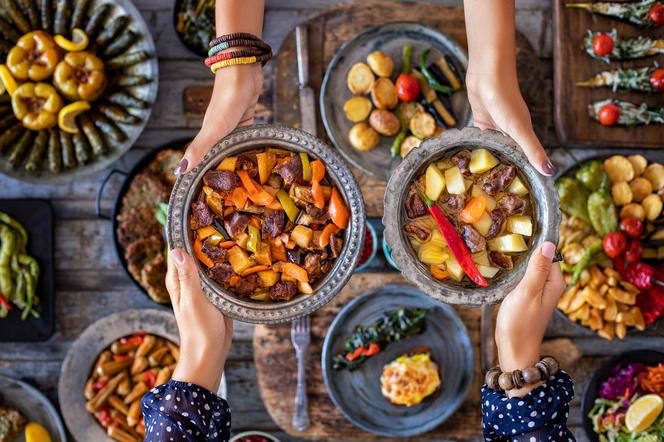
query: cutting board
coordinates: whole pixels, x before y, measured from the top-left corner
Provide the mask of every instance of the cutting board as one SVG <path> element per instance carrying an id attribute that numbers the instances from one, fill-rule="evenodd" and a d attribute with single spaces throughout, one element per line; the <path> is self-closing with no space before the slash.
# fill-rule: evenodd
<path id="1" fill-rule="evenodd" d="M 332 302 L 314 314 L 311 319 L 312 341 L 307 354 L 307 389 L 311 427 L 302 433 L 292 428 L 291 421 L 294 410 L 294 400 L 297 380 L 295 354 L 290 339 L 290 324 L 275 326 L 257 326 L 254 331 L 253 352 L 259 385 L 263 401 L 272 419 L 282 428 L 291 435 L 310 440 L 321 439 L 340 440 L 370 440 L 385 439 L 358 429 L 345 418 L 328 397 L 321 372 L 321 348 L 329 326 L 342 307 L 360 293 L 388 284 L 406 282 L 399 274 L 371 274 L 364 273 L 354 275 L 348 284 Z M 467 397 L 460 409 L 446 422 L 435 430 L 411 440 L 453 440 L 457 441 L 476 440 L 481 438 L 481 420 L 480 389 L 483 376 L 480 367 L 480 340 L 481 308 L 454 307 L 465 325 L 474 344 L 475 374 Z"/>
<path id="2" fill-rule="evenodd" d="M 554 18 L 553 24 L 554 36 L 554 95 L 555 109 L 554 120 L 557 134 L 561 143 L 572 146 L 588 146 L 646 148 L 664 148 L 664 125 L 658 124 L 648 126 L 628 127 L 604 127 L 589 117 L 587 111 L 588 103 L 612 97 L 636 103 L 646 102 L 649 106 L 662 105 L 662 94 L 654 95 L 632 92 L 614 92 L 609 88 L 583 88 L 575 86 L 575 82 L 585 80 L 597 73 L 606 69 L 641 67 L 658 62 L 660 66 L 664 65 L 664 55 L 631 61 L 615 62 L 608 64 L 590 57 L 583 49 L 583 40 L 588 29 L 594 31 L 608 32 L 615 28 L 619 36 L 638 36 L 663 37 L 662 28 L 648 29 L 644 30 L 614 19 L 592 14 L 583 10 L 566 8 L 565 3 L 572 0 L 553 0 Z"/>

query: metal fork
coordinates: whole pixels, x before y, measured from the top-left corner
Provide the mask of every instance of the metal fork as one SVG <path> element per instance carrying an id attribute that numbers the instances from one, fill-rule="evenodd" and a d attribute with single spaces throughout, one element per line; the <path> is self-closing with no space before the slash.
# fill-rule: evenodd
<path id="1" fill-rule="evenodd" d="M 310 343 L 311 338 L 310 331 L 310 317 L 306 316 L 292 321 L 291 328 L 291 341 L 296 351 L 297 365 L 297 387 L 295 399 L 295 412 L 293 416 L 292 423 L 293 427 L 299 431 L 304 431 L 310 426 L 310 422 L 308 412 L 308 404 L 306 390 L 306 379 L 305 370 L 306 350 Z"/>

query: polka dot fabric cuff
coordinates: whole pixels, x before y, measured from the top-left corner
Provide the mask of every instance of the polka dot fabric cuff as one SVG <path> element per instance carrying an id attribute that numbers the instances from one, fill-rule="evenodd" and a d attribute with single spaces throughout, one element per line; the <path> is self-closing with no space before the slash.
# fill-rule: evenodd
<path id="1" fill-rule="evenodd" d="M 567 419 L 569 411 L 569 404 L 574 396 L 574 387 L 571 379 L 565 371 L 560 371 L 548 379 L 545 383 L 522 398 L 508 398 L 503 392 L 495 391 L 484 385 L 481 392 L 482 404 L 483 429 L 485 440 L 491 442 L 515 441 L 519 442 L 532 440 L 538 442 L 543 441 L 566 442 L 576 440 L 567 427 Z"/>

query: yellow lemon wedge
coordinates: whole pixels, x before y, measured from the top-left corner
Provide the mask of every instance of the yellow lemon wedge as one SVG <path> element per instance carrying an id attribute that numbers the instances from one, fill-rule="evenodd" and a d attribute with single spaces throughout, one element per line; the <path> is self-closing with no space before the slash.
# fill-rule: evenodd
<path id="1" fill-rule="evenodd" d="M 25 436 L 26 442 L 51 442 L 52 440 L 47 430 L 41 425 L 35 422 L 30 422 L 25 428 Z"/>
<path id="2" fill-rule="evenodd" d="M 11 96 L 18 86 L 17 83 L 8 67 L 5 65 L 0 65 L 0 82 L 2 82 L 3 87 Z"/>
<path id="3" fill-rule="evenodd" d="M 661 413 L 664 408 L 664 400 L 658 394 L 648 394 L 638 399 L 633 403 L 632 403 L 627 412 L 625 422 L 627 429 L 632 432 L 640 432 L 645 430 L 652 425 Z"/>
<path id="4" fill-rule="evenodd" d="M 63 49 L 70 52 L 81 51 L 87 48 L 89 41 L 87 34 L 83 30 L 79 28 L 74 28 L 72 32 L 72 39 L 70 40 L 62 35 L 56 35 L 54 39 L 57 45 Z"/>
<path id="5" fill-rule="evenodd" d="M 80 114 L 90 109 L 88 101 L 80 100 L 64 106 L 58 113 L 58 126 L 64 131 L 71 134 L 75 134 L 79 132 L 78 126 L 76 124 L 76 117 Z"/>

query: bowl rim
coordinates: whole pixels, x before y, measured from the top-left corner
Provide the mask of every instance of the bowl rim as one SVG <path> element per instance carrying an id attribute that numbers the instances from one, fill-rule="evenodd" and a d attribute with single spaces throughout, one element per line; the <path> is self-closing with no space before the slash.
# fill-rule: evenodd
<path id="1" fill-rule="evenodd" d="M 223 313 L 233 319 L 256 324 L 273 324 L 287 322 L 313 312 L 329 302 L 344 287 L 357 265 L 364 240 L 366 220 L 366 212 L 360 188 L 349 167 L 339 154 L 320 139 L 299 129 L 275 124 L 259 124 L 238 128 L 216 143 L 199 164 L 191 171 L 178 177 L 169 201 L 167 235 L 168 249 L 181 248 L 192 255 L 192 244 L 188 220 L 189 208 L 202 183 L 203 175 L 214 167 L 225 157 L 261 147 L 275 147 L 297 152 L 305 152 L 324 162 L 329 176 L 342 194 L 351 213 L 350 223 L 347 229 L 344 246 L 331 271 L 317 285 L 313 294 L 298 296 L 287 302 L 262 303 L 243 299 L 225 289 L 210 279 L 197 261 L 202 289 L 210 301 Z"/>
<path id="2" fill-rule="evenodd" d="M 519 283 L 526 271 L 528 259 L 534 250 L 546 240 L 558 244 L 559 228 L 561 217 L 558 196 L 553 184 L 553 178 L 541 175 L 530 163 L 521 149 L 514 140 L 498 131 L 473 127 L 467 127 L 462 129 L 451 129 L 444 132 L 438 137 L 433 137 L 424 141 L 421 146 L 411 152 L 395 170 L 388 183 L 384 201 L 385 210 L 383 220 L 385 226 L 384 237 L 392 252 L 392 258 L 401 270 L 403 276 L 433 298 L 446 303 L 469 305 L 491 304 L 499 302 Z M 486 287 L 475 287 L 449 284 L 435 280 L 412 256 L 411 247 L 401 229 L 404 209 L 404 201 L 409 189 L 403 183 L 411 183 L 425 165 L 459 148 L 472 146 L 486 148 L 502 157 L 508 157 L 511 162 L 527 180 L 531 191 L 539 194 L 537 198 L 532 198 L 535 203 L 539 228 L 533 236 L 530 248 L 511 271 L 497 282 Z"/>

